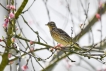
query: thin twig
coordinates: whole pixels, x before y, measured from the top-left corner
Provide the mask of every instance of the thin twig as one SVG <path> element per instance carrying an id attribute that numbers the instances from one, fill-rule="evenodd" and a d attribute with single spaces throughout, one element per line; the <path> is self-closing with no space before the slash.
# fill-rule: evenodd
<path id="1" fill-rule="evenodd" d="M 5 10 L 9 11 L 9 10 L 0 3 L 0 4 Z"/>
<path id="2" fill-rule="evenodd" d="M 37 0 L 33 0 L 32 4 L 28 7 L 29 8 L 21 13 L 23 13 L 27 12 L 32 6 L 35 2 Z"/>

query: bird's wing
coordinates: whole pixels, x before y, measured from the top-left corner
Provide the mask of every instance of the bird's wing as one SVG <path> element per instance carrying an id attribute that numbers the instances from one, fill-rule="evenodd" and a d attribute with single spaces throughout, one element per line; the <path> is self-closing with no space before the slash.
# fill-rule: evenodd
<path id="1" fill-rule="evenodd" d="M 58 28 L 58 33 L 60 33 L 61 39 L 66 40 L 69 42 L 70 42 L 72 38 L 64 31 L 62 29 Z"/>

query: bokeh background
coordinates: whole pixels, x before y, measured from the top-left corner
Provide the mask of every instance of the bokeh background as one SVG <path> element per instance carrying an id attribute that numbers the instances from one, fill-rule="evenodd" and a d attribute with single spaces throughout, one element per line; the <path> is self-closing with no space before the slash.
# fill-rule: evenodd
<path id="1" fill-rule="evenodd" d="M 27 5 L 24 10 L 24 11 L 28 9 L 29 10 L 24 13 L 22 13 L 22 14 L 32 29 L 39 32 L 39 34 L 43 39 L 41 42 L 45 43 L 43 40 L 45 40 L 47 43 L 48 44 L 52 46 L 56 46 L 58 44 L 52 38 L 50 34 L 49 29 L 45 24 L 46 24 L 50 21 L 54 21 L 58 27 L 62 29 L 67 32 L 70 36 L 74 38 L 78 33 L 82 31 L 81 29 L 81 25 L 85 23 L 84 27 L 86 27 L 96 14 L 101 5 L 106 2 L 106 0 L 29 0 Z M 101 71 L 99 70 L 104 71 L 106 70 L 106 66 L 103 62 L 99 60 L 93 59 L 89 59 L 86 57 L 85 57 L 75 54 L 68 56 L 73 60 L 77 62 L 72 62 L 67 58 L 65 58 L 58 62 L 53 69 L 49 70 L 50 71 Z M 80 38 L 77 42 L 81 47 L 87 46 L 98 43 L 99 42 L 104 39 L 105 39 L 106 35 L 106 14 L 105 12 L 102 16 L 101 14 L 101 20 L 98 20 L 90 29 L 87 33 Z M 19 24 L 25 36 L 29 39 L 35 41 L 37 40 L 37 36 L 24 22 L 21 16 L 20 15 L 18 21 L 17 19 L 17 24 Z M 6 36 L 4 31 L 2 25 L 4 21 L 4 16 L 8 14 L 7 13 L 0 5 L 1 16 L 0 17 L 0 37 L 5 36 Z M 42 51 L 35 52 L 35 55 L 42 58 L 43 59 L 45 59 L 51 55 L 51 52 L 48 50 L 40 50 Z M 34 65 L 35 71 L 41 71 L 42 69 L 42 67 L 32 58 L 33 63 Z M 44 61 L 40 61 L 41 65 L 45 67 L 47 66 L 52 59 L 52 57 Z M 22 0 L 15 0 L 16 10 L 19 8 L 22 2 Z M 25 56 L 25 57 L 21 59 L 20 65 L 19 67 L 26 63 L 26 59 L 28 59 L 28 56 Z M 16 62 L 12 64 L 12 71 L 16 71 L 17 69 L 17 65 L 15 64 L 19 61 L 17 59 Z M 32 67 L 31 62 L 30 61 L 28 64 L 28 70 L 25 71 L 34 71 Z M 1 2 L 5 7 L 6 5 L 6 0 L 0 0 L 0 4 Z M 35 45 L 34 49 L 40 48 L 44 47 L 43 46 Z M 9 64 L 5 69 L 5 71 L 9 71 L 10 67 Z M 2 51 L 5 49 L 0 48 L 0 51 Z M 19 47 L 23 49 L 23 48 L 20 44 Z M 85 16 L 85 11 L 88 14 L 86 15 Z M 19 71 L 22 71 L 20 67 Z M 25 45 L 25 44 L 23 41 L 22 43 Z M 105 57 L 104 59 L 103 61 L 105 61 Z M 20 32 L 19 30 L 18 32 Z M 106 47 L 105 45 L 104 47 Z M 102 70 L 103 69 L 105 70 Z"/>

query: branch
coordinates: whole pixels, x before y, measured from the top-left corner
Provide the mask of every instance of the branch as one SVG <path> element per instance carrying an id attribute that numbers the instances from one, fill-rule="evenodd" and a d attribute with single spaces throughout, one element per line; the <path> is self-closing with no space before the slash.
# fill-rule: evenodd
<path id="1" fill-rule="evenodd" d="M 7 35 L 8 40 L 7 38 L 6 41 L 6 47 L 3 55 L 2 56 L 2 60 L 0 66 L 0 71 L 4 71 L 4 70 L 8 63 L 8 56 L 9 50 L 8 46 L 11 47 L 11 42 L 12 44 L 11 39 L 13 32 L 13 28 L 15 27 L 11 25 L 16 23 L 14 22 L 16 21 L 12 20 L 9 22 L 9 25 L 7 29 L 9 31 L 6 31 Z M 24 0 L 20 7 L 16 13 L 15 15 L 15 19 L 17 19 L 21 13 L 22 11 L 25 7 L 28 1 L 29 0 Z M 4 6 L 1 7 L 5 8 Z M 13 2 L 13 1 L 12 0 L 12 2 Z M 0 3 L 0 5 L 1 5 L 1 4 Z M 6 9 L 6 10 L 7 10 L 8 9 Z M 11 36 L 10 37 L 10 35 L 11 35 Z"/>
<path id="2" fill-rule="evenodd" d="M 87 26 L 84 28 L 86 29 L 84 29 L 78 34 L 77 34 L 73 40 L 76 41 L 77 41 L 90 30 L 90 29 L 98 20 L 95 15 L 94 16 Z M 103 11 L 101 12 L 99 8 L 97 12 L 98 13 L 100 13 L 100 11 L 102 16 L 106 11 L 106 3 L 104 3 Z"/>
<path id="3" fill-rule="evenodd" d="M 34 44 L 37 44 L 45 46 L 48 48 L 52 47 L 52 46 L 39 42 L 33 41 Z M 22 37 L 20 37 L 16 35 L 15 37 L 22 40 L 30 42 L 30 40 L 28 39 L 26 39 Z"/>
<path id="4" fill-rule="evenodd" d="M 22 11 L 25 7 L 28 2 L 28 0 L 24 0 L 21 5 L 17 11 L 15 15 L 15 19 L 17 19 L 22 12 Z"/>

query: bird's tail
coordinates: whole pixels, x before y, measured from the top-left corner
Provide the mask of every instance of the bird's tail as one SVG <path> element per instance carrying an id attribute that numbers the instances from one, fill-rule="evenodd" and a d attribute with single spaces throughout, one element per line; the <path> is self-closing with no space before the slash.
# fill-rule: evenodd
<path id="1" fill-rule="evenodd" d="M 71 46 L 77 49 L 81 49 L 81 48 L 78 43 L 71 43 Z"/>

